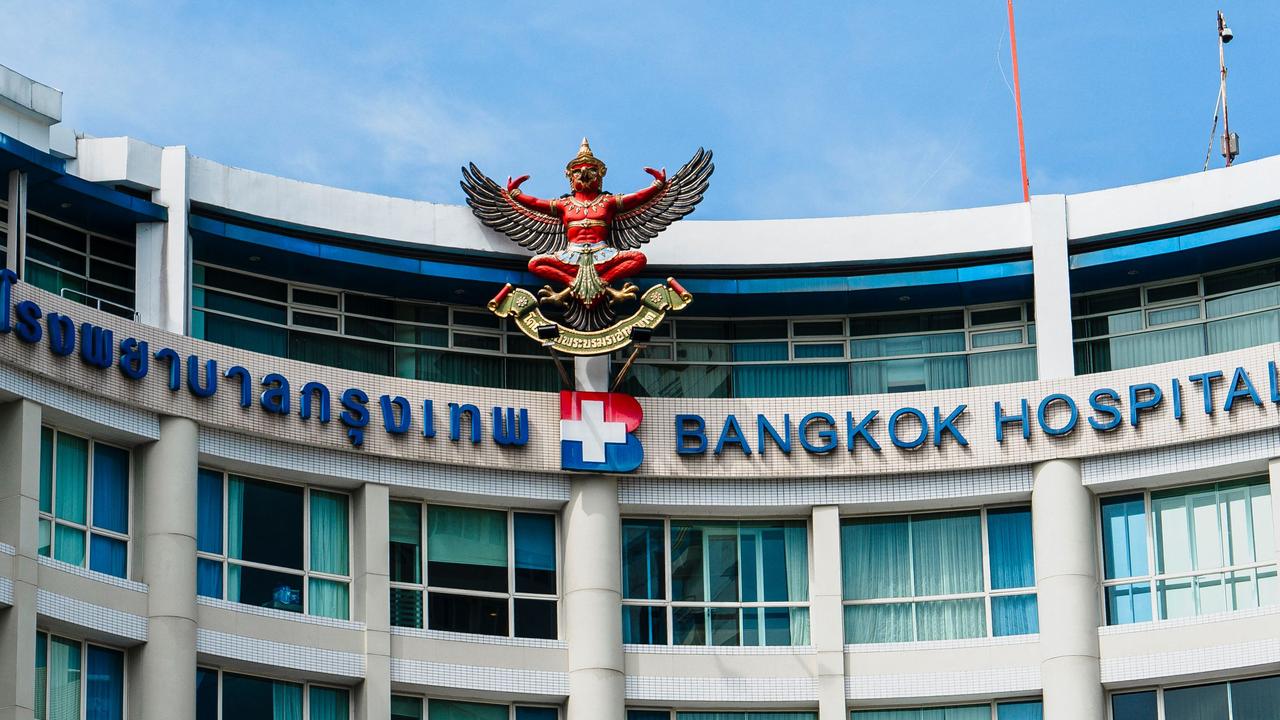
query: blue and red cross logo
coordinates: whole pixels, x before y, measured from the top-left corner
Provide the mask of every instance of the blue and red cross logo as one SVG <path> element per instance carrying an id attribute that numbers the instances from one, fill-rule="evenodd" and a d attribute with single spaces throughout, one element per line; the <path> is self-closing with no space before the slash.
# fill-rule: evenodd
<path id="1" fill-rule="evenodd" d="M 642 421 L 643 413 L 639 403 L 632 396 L 616 393 L 560 391 L 562 469 L 602 472 L 621 473 L 633 471 L 643 462 L 644 452 L 639 439 L 633 434 Z"/>

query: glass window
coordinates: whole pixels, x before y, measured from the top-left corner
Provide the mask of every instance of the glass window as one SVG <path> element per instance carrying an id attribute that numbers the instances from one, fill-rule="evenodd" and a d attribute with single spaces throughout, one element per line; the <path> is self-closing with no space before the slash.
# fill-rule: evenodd
<path id="1" fill-rule="evenodd" d="M 249 676 L 203 668 L 197 668 L 196 714 L 197 720 L 304 720 L 348 720 L 352 715 L 350 704 L 350 692 L 346 689 Z"/>
<path id="2" fill-rule="evenodd" d="M 1037 633 L 1038 625 L 1034 564 L 1029 507 L 1016 507 L 967 512 L 845 519 L 841 523 L 845 638 L 848 643 L 903 642 Z M 990 578 L 984 572 L 984 563 L 990 567 Z M 988 604 L 992 627 L 987 628 Z M 983 544 L 983 523 L 987 540 Z"/>
<path id="3" fill-rule="evenodd" d="M 805 521 L 688 521 L 627 518 L 622 523 L 623 581 L 623 631 L 625 643 L 703 645 L 809 645 L 808 537 Z M 668 583 L 666 560 L 671 557 Z"/>
<path id="4" fill-rule="evenodd" d="M 418 697 L 394 695 L 391 698 L 391 720 L 557 720 L 559 713 L 556 707 L 495 704 L 437 699 L 425 699 Z M 422 711 L 426 706 L 426 714 Z"/>
<path id="5" fill-rule="evenodd" d="M 1035 700 L 978 704 L 974 705 L 875 710 L 855 710 L 851 712 L 851 720 L 1041 720 L 1043 716 L 1041 701 Z"/>
<path id="6" fill-rule="evenodd" d="M 1112 716 L 1113 720 L 1158 720 L 1156 691 L 1144 691 L 1143 692 L 1121 693 L 1112 695 L 1111 702 Z"/>
<path id="7" fill-rule="evenodd" d="M 134 317 L 135 291 L 135 252 L 133 242 L 97 235 L 90 235 L 88 231 L 33 212 L 29 212 L 25 273 L 24 278 L 42 289 L 95 308 L 130 319 Z"/>
<path id="8" fill-rule="evenodd" d="M 39 631 L 36 635 L 35 680 L 35 719 L 47 720 L 124 720 L 124 654 L 120 651 L 56 636 Z"/>
<path id="9" fill-rule="evenodd" d="M 197 588 L 200 595 L 263 607 L 347 620 L 350 613 L 350 516 L 348 495 L 244 477 L 202 467 L 198 473 L 197 522 Z"/>
<path id="10" fill-rule="evenodd" d="M 1143 494 L 1104 498 L 1100 503 L 1103 543 L 1104 590 L 1108 625 L 1209 614 L 1276 604 L 1278 592 L 1269 479 L 1261 477 Z M 1149 522 L 1154 543 L 1149 550 L 1146 531 Z"/>
<path id="11" fill-rule="evenodd" d="M 558 560 L 556 518 L 553 514 L 516 512 L 393 501 L 390 508 L 391 622 L 396 626 L 491 635 L 552 639 L 558 637 L 557 605 L 558 587 Z"/>
<path id="12" fill-rule="evenodd" d="M 130 473 L 131 457 L 129 451 L 46 427 L 41 429 L 39 554 L 117 577 L 127 577 L 130 518 Z"/>

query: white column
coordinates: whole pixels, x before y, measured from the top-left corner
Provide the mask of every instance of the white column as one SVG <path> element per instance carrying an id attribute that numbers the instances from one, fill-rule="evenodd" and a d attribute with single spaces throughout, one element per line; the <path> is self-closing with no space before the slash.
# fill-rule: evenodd
<path id="1" fill-rule="evenodd" d="M 817 666 L 819 701 L 819 720 L 847 720 L 848 714 L 845 693 L 845 669 L 843 647 L 842 569 L 840 535 L 840 516 L 838 506 L 814 506 L 812 515 L 813 533 L 813 581 L 811 585 L 811 637 L 817 651 Z"/>
<path id="2" fill-rule="evenodd" d="M 563 580 L 565 638 L 568 646 L 569 696 L 566 708 L 567 720 L 625 720 L 625 675 L 622 646 L 620 517 L 617 480 L 609 476 L 573 475 L 570 499 L 564 511 L 563 524 L 565 554 Z M 607 356 L 575 359 L 575 374 L 579 389 L 585 391 L 608 391 L 609 360 Z"/>
<path id="3" fill-rule="evenodd" d="M 189 314 L 189 281 L 191 253 L 188 229 L 189 198 L 188 155 L 186 146 L 164 147 L 161 156 L 160 188 L 153 193 L 153 201 L 168 208 L 167 223 L 142 223 L 136 227 L 136 301 L 139 322 L 176 333 L 186 333 Z"/>
<path id="4" fill-rule="evenodd" d="M 1033 542 L 1037 584 L 1044 716 L 1046 720 L 1106 720 L 1104 693 L 1101 683 L 1098 629 L 1101 615 L 1100 608 L 1092 493 L 1083 486 L 1079 460 L 1052 460 L 1033 466 L 1034 486 L 1032 497 Z"/>
<path id="5" fill-rule="evenodd" d="M 354 617 L 365 621 L 366 675 L 355 694 L 356 705 L 355 720 L 383 720 L 390 716 L 390 652 L 389 589 L 389 489 L 385 485 L 366 483 L 354 498 L 354 516 L 356 520 L 354 539 Z"/>
<path id="6" fill-rule="evenodd" d="M 1029 204 L 1030 231 L 1032 243 L 1038 374 L 1040 380 L 1072 377 L 1075 373 L 1071 322 L 1069 270 L 1067 248 L 1067 211 L 1065 195 L 1039 195 L 1032 198 Z"/>
<path id="7" fill-rule="evenodd" d="M 41 407 L 27 400 L 17 400 L 0 407 L 0 457 L 5 459 L 6 469 L 0 476 L 0 540 L 15 547 L 12 607 L 0 611 L 0 719 L 31 720 L 34 712 L 36 601 L 38 540 L 39 478 Z"/>
<path id="8" fill-rule="evenodd" d="M 22 266 L 25 255 L 26 237 L 27 174 L 19 170 L 11 170 L 8 175 L 6 254 L 6 267 L 22 276 L 23 272 Z"/>
<path id="9" fill-rule="evenodd" d="M 137 462 L 137 491 L 141 496 L 144 543 L 142 547 L 142 580 L 148 584 L 148 640 L 139 651 L 136 665 L 141 671 L 130 680 L 142 684 L 135 696 L 141 699 L 133 714 L 145 720 L 195 720 L 196 612 L 196 559 L 198 426 L 188 418 L 161 417 L 159 441 L 140 447 L 135 454 Z"/>

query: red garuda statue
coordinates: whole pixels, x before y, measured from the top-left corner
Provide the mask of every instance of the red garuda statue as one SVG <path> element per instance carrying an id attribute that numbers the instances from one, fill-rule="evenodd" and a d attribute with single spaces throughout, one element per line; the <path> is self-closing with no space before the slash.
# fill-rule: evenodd
<path id="1" fill-rule="evenodd" d="M 646 256 L 637 249 L 675 221 L 691 213 L 706 191 L 713 168 L 711 152 L 700 148 L 690 161 L 668 180 L 665 170 L 644 169 L 655 179 L 649 187 L 626 195 L 603 192 L 601 184 L 608 168 L 593 154 L 585 137 L 576 156 L 565 167 L 572 192 L 552 200 L 525 195 L 519 187 L 530 176 L 508 179 L 505 190 L 481 172 L 474 163 L 463 169 L 462 185 L 474 214 L 486 225 L 536 253 L 527 266 L 538 277 L 566 286 L 556 291 L 550 284 L 539 290 L 540 304 L 564 309 L 563 324 L 573 330 L 589 332 L 608 328 L 615 318 L 614 304 L 637 298 L 638 287 L 628 281 L 616 290 L 611 284 L 637 275 L 646 265 Z"/>

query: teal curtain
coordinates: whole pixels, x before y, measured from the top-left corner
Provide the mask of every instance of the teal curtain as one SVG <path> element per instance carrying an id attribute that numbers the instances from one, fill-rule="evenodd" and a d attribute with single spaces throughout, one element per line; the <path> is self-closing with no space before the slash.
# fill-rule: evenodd
<path id="1" fill-rule="evenodd" d="M 1111 369 L 1121 369 L 1166 362 L 1205 355 L 1205 331 L 1201 324 L 1185 326 L 1144 332 L 1110 339 L 1111 359 Z"/>
<path id="2" fill-rule="evenodd" d="M 817 713 L 801 711 L 797 712 L 680 712 L 676 714 L 677 720 L 817 720 Z"/>
<path id="3" fill-rule="evenodd" d="M 1000 636 L 1030 634 L 1039 633 L 1038 619 L 1037 596 L 1033 594 L 1012 596 L 996 596 L 991 598 L 993 635 Z"/>
<path id="4" fill-rule="evenodd" d="M 876 518 L 847 520 L 841 526 L 841 545 L 843 596 L 846 600 L 910 597 L 912 593 L 909 528 L 907 517 L 880 517 Z"/>
<path id="5" fill-rule="evenodd" d="M 925 360 L 926 385 L 927 389 L 932 390 L 967 387 L 970 383 L 968 376 L 968 365 L 966 356 L 958 355 L 939 358 L 929 358 Z"/>
<path id="6" fill-rule="evenodd" d="M 227 551 L 228 557 L 240 559 L 243 551 L 244 480 L 235 476 L 229 476 L 228 481 L 227 516 Z"/>
<path id="7" fill-rule="evenodd" d="M 973 353 L 968 356 L 970 386 L 979 386 L 1029 381 L 1037 379 L 1036 348 L 1028 347 L 998 351 Z"/>
<path id="8" fill-rule="evenodd" d="M 85 532 L 76 528 L 56 523 L 54 527 L 54 534 L 53 543 L 55 559 L 82 567 L 85 563 Z"/>
<path id="9" fill-rule="evenodd" d="M 1280 699 L 1280 675 L 1266 678 L 1231 682 L 1230 688 L 1232 720 L 1274 720 L 1277 712 L 1277 699 Z"/>
<path id="10" fill-rule="evenodd" d="M 58 518 L 81 524 L 86 524 L 86 511 L 88 456 L 88 440 L 58 432 L 56 446 L 55 513 Z"/>
<path id="11" fill-rule="evenodd" d="M 272 682 L 272 703 L 273 713 L 272 720 L 302 720 L 302 708 L 303 702 L 302 687 L 296 684 L 281 682 Z"/>
<path id="12" fill-rule="evenodd" d="M 393 695 L 391 698 L 391 705 L 390 712 L 391 720 L 424 720 L 423 715 L 423 701 L 419 698 L 415 697 L 399 696 Z"/>
<path id="13" fill-rule="evenodd" d="M 1164 691 L 1164 720 L 1222 720 L 1229 717 L 1227 682 L 1218 684 L 1169 689 Z M 1274 717 L 1274 698 L 1272 698 L 1272 712 Z"/>
<path id="14" fill-rule="evenodd" d="M 40 471 L 39 512 L 52 514 L 53 510 L 53 462 L 54 430 L 42 426 L 41 431 Z"/>
<path id="15" fill-rule="evenodd" d="M 853 711 L 851 720 L 991 720 L 991 713 L 989 705 L 976 705 L 972 706 L 961 706 L 930 708 L 863 711 Z"/>
<path id="16" fill-rule="evenodd" d="M 911 602 L 890 604 L 861 605 L 845 606 L 845 642 L 852 644 L 896 642 L 907 642 L 915 639 L 914 632 L 913 609 Z"/>
<path id="17" fill-rule="evenodd" d="M 508 559 L 507 534 L 507 514 L 500 511 L 428 505 L 428 561 L 479 565 L 495 567 L 506 567 Z"/>
<path id="18" fill-rule="evenodd" d="M 79 643 L 51 636 L 48 654 L 48 689 L 47 720 L 80 720 L 80 698 L 82 678 L 81 669 L 81 647 Z"/>
<path id="19" fill-rule="evenodd" d="M 911 517 L 912 561 L 915 580 L 915 596 L 921 596 L 977 592 L 983 590 L 981 535 L 981 520 L 977 512 Z"/>
<path id="20" fill-rule="evenodd" d="M 420 583 L 422 570 L 421 545 L 421 506 L 417 503 L 392 501 L 389 505 L 389 531 L 390 579 L 395 582 Z"/>
<path id="21" fill-rule="evenodd" d="M 923 641 L 981 637 L 986 635 L 985 603 L 981 598 L 940 601 L 929 601 L 916 603 L 917 640 Z"/>
<path id="22" fill-rule="evenodd" d="M 42 632 L 36 632 L 36 639 L 34 716 L 36 720 L 47 720 L 47 700 L 49 675 L 48 656 L 48 635 Z"/>
<path id="23" fill-rule="evenodd" d="M 509 711 L 507 706 L 487 704 L 438 700 L 433 699 L 428 701 L 428 713 L 427 720 L 508 720 Z"/>
<path id="24" fill-rule="evenodd" d="M 789 364 L 733 366 L 733 388 L 735 397 L 750 398 L 817 396 L 836 396 L 849 394 L 849 366 L 844 363 L 835 364 L 819 363 L 795 363 Z"/>
<path id="25" fill-rule="evenodd" d="M 1042 720 L 1043 716 L 1042 702 L 1038 701 L 999 703 L 997 707 L 997 720 Z M 1126 720 L 1118 717 L 1114 720 Z"/>
<path id="26" fill-rule="evenodd" d="M 309 688 L 309 720 L 347 720 L 349 715 L 349 707 L 348 690 L 342 689 L 313 686 Z"/>
<path id="27" fill-rule="evenodd" d="M 312 490 L 310 494 L 311 511 L 310 516 L 310 540 L 311 570 L 336 575 L 349 575 L 349 541 L 348 496 L 340 494 Z"/>
<path id="28" fill-rule="evenodd" d="M 349 618 L 349 587 L 348 583 L 312 577 L 308 583 L 308 615 L 319 616 L 345 620 Z"/>
<path id="29" fill-rule="evenodd" d="M 1280 341 L 1280 311 L 1274 310 L 1206 323 L 1209 353 L 1218 353 Z M 1267 289 L 1274 293 L 1278 288 Z M 1212 306 L 1212 304 L 1220 301 L 1208 301 Z"/>

